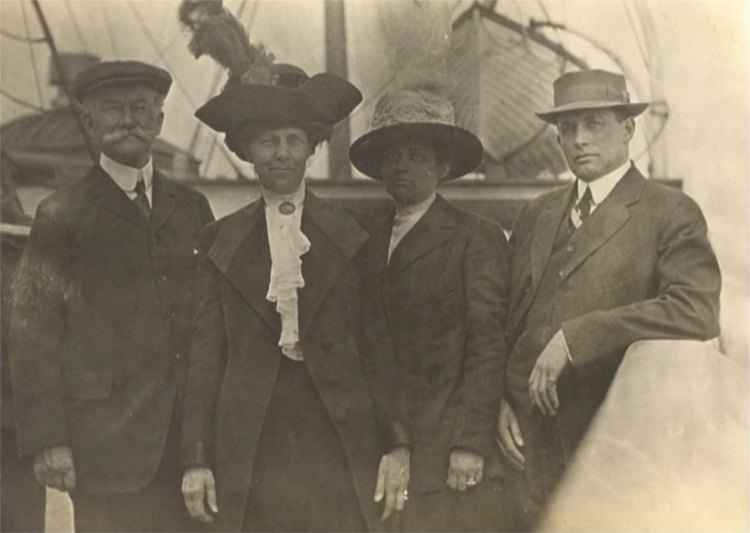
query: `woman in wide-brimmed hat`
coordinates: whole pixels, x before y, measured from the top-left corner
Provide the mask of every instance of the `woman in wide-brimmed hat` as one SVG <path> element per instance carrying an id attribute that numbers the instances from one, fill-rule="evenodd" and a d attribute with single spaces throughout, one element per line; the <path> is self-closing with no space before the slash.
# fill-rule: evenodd
<path id="1" fill-rule="evenodd" d="M 453 104 L 439 92 L 439 85 L 419 80 L 386 93 L 376 105 L 370 131 L 355 141 L 350 149 L 350 159 L 360 171 L 382 182 L 395 203 L 375 223 L 365 256 L 372 269 L 367 290 L 369 309 L 384 307 L 388 328 L 375 328 L 376 320 L 365 321 L 366 344 L 384 350 L 393 347 L 393 356 L 382 355 L 374 358 L 378 367 L 395 360 L 396 372 L 379 369 L 378 376 L 389 376 L 393 400 L 391 417 L 408 429 L 400 445 L 384 456 L 384 461 L 398 464 L 403 475 L 394 482 L 401 488 L 394 506 L 394 525 L 401 530 L 496 530 L 511 526 L 499 479 L 494 430 L 498 405 L 502 394 L 502 371 L 505 354 L 504 325 L 507 302 L 507 275 L 508 253 L 505 237 L 499 226 L 454 207 L 435 192 L 440 183 L 474 171 L 482 160 L 482 144 L 474 134 L 455 125 Z"/>
<path id="2" fill-rule="evenodd" d="M 348 213 L 316 197 L 305 186 L 305 169 L 317 146 L 329 137 L 335 124 L 346 117 L 361 100 L 361 93 L 347 81 L 327 73 L 311 76 L 291 65 L 275 65 L 259 52 L 244 72 L 233 71 L 226 89 L 197 111 L 196 116 L 216 131 L 225 133 L 228 148 L 255 167 L 263 197 L 205 229 L 201 241 L 202 264 L 184 410 L 184 494 L 189 513 L 200 520 L 213 522 L 217 530 L 268 531 L 360 531 L 378 526 L 373 497 L 378 462 L 383 450 L 358 341 L 360 276 L 356 260 L 369 235 Z M 215 25 L 210 16 L 231 17 L 226 11 L 200 18 L 200 31 Z"/>

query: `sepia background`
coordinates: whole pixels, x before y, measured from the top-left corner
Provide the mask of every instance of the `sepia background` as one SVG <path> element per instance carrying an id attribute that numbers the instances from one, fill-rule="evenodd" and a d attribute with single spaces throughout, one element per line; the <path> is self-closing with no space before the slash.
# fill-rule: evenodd
<path id="1" fill-rule="evenodd" d="M 659 104 L 638 120 L 639 136 L 631 150 L 640 169 L 655 178 L 676 178 L 704 210 L 723 273 L 721 350 L 748 368 L 750 280 L 750 140 L 748 130 L 750 122 L 750 8 L 746 0 L 503 0 L 475 3 L 471 0 L 346 0 L 336 5 L 333 15 L 323 0 L 224 0 L 224 5 L 238 15 L 248 29 L 253 41 L 264 43 L 280 61 L 296 63 L 310 73 L 324 71 L 333 57 L 366 98 L 351 120 L 351 140 L 366 131 L 372 106 L 383 90 L 408 78 L 410 72 L 430 66 L 441 73 L 453 94 L 460 94 L 465 65 L 478 65 L 484 70 L 477 80 L 503 88 L 503 106 L 495 114 L 485 113 L 482 102 L 470 101 L 458 117 L 481 136 L 493 161 L 507 161 L 498 155 L 511 144 L 542 127 L 532 115 L 534 102 L 524 98 L 536 91 L 538 99 L 551 98 L 550 86 L 520 75 L 515 63 L 493 69 L 494 54 L 514 54 L 517 62 L 537 61 L 551 72 L 576 68 L 538 45 L 527 31 L 536 24 L 534 34 L 562 47 L 589 66 L 620 70 L 628 76 L 633 100 L 653 100 Z M 177 20 L 178 0 L 43 0 L 41 4 L 60 52 L 86 52 L 107 59 L 138 59 L 168 68 L 176 79 L 166 104 L 166 120 L 162 138 L 194 160 L 200 180 L 237 180 L 237 171 L 252 179 L 252 169 L 223 152 L 214 134 L 193 117 L 194 110 L 220 89 L 225 78 L 209 58 L 194 59 L 187 50 L 188 36 Z M 54 107 L 59 90 L 49 84 L 50 53 L 44 42 L 31 45 L 14 37 L 40 37 L 43 32 L 28 0 L 0 0 L 0 129 L 29 114 Z M 555 132 L 545 130 L 518 165 L 490 165 L 469 180 L 560 180 L 568 178 L 555 155 L 548 154 Z M 49 526 L 56 531 L 70 527 L 66 501 L 54 496 Z M 476 54 L 456 55 L 455 38 L 474 39 L 481 33 L 484 45 Z M 323 180 L 330 175 L 330 156 L 324 148 L 311 170 L 312 176 Z M 337 15 L 339 33 L 325 31 Z M 26 209 L 33 213 L 35 200 L 24 198 Z M 503 16 L 501 25 L 489 13 Z M 516 22 L 521 31 L 507 30 Z M 354 171 L 352 180 L 365 180 Z"/>

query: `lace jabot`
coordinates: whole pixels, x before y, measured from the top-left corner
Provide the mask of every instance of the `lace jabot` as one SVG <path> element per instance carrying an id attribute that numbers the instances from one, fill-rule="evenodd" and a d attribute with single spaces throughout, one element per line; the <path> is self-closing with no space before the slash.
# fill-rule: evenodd
<path id="1" fill-rule="evenodd" d="M 276 310 L 281 320 L 281 332 L 278 344 L 284 355 L 295 361 L 304 360 L 299 335 L 298 290 L 306 285 L 302 273 L 302 256 L 310 250 L 310 242 L 301 229 L 302 215 L 305 192 L 305 183 L 303 179 L 298 190 L 291 194 L 281 195 L 262 188 L 271 260 L 271 270 L 266 300 L 276 303 Z"/>

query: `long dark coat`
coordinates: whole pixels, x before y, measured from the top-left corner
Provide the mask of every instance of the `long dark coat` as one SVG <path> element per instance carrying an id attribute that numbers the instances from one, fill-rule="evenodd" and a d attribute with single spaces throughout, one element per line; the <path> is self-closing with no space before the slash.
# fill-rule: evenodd
<path id="1" fill-rule="evenodd" d="M 199 193 L 154 174 L 152 215 L 149 222 L 99 166 L 74 185 L 54 193 L 40 204 L 14 284 L 10 339 L 11 368 L 20 454 L 30 456 L 46 448 L 61 445 L 72 446 L 77 473 L 78 492 L 135 492 L 148 484 L 159 467 L 180 384 L 184 377 L 184 355 L 190 326 L 192 287 L 197 264 L 197 237 L 202 226 L 213 219 L 207 200 Z"/>
<path id="2" fill-rule="evenodd" d="M 559 475 L 555 470 L 568 461 L 607 391 L 627 347 L 637 340 L 680 338 L 708 339 L 719 334 L 718 314 L 721 279 L 717 261 L 708 239 L 705 219 L 696 203 L 682 192 L 645 179 L 633 166 L 598 208 L 572 236 L 564 247 L 562 260 L 552 272 L 549 265 L 554 241 L 560 224 L 566 224 L 575 183 L 532 200 L 517 220 L 511 240 L 513 250 L 511 303 L 508 327 L 511 348 L 506 376 L 509 397 L 521 418 L 541 417 L 531 406 L 528 390 L 529 374 L 540 353 L 558 329 L 562 328 L 574 362 L 563 374 L 558 382 L 561 407 L 557 417 L 548 420 L 555 437 L 548 436 L 546 444 L 558 443 L 554 449 L 528 450 L 529 454 L 542 454 L 556 466 L 536 468 L 527 460 L 527 473 L 531 476 Z M 553 289 L 543 296 L 541 286 L 546 275 L 554 278 Z M 527 448 L 537 445 L 527 440 Z"/>
<path id="3" fill-rule="evenodd" d="M 209 464 L 214 470 L 218 487 L 219 515 L 215 524 L 217 530 L 240 530 L 253 479 L 253 470 L 265 417 L 283 356 L 278 345 L 280 321 L 272 303 L 266 300 L 271 262 L 262 200 L 256 202 L 206 228 L 201 240 L 204 256 L 200 275 L 199 302 L 190 356 L 188 390 L 185 407 L 183 458 L 185 465 Z M 369 234 L 347 213 L 306 192 L 301 229 L 311 242 L 311 249 L 301 258 L 305 287 L 299 290 L 300 339 L 304 350 L 304 361 L 341 442 L 362 512 L 370 527 L 377 528 L 379 524 L 373 500 L 378 462 L 383 449 L 374 404 L 366 378 L 368 364 L 359 346 L 361 274 L 356 259 Z"/>
<path id="4" fill-rule="evenodd" d="M 453 207 L 438 195 L 433 204 L 397 246 L 387 264 L 393 212 L 387 213 L 377 222 L 367 251 L 369 308 L 379 302 L 384 306 L 387 322 L 383 328 L 374 317 L 366 322 L 367 339 L 381 354 L 373 360 L 379 367 L 379 375 L 390 381 L 393 414 L 392 418 L 401 421 L 407 432 L 401 439 L 412 447 L 410 490 L 426 492 L 445 489 L 450 453 L 453 448 L 464 448 L 485 456 L 487 477 L 497 473 L 495 433 L 499 401 L 503 393 L 502 374 L 506 351 L 504 326 L 507 308 L 507 284 L 509 257 L 506 240 L 499 226 Z M 382 365 L 394 365 L 395 371 Z"/>

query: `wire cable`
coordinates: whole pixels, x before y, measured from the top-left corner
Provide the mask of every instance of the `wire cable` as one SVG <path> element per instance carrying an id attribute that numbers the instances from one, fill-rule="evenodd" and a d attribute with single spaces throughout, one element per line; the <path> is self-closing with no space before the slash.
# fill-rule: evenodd
<path id="1" fill-rule="evenodd" d="M 13 33 L 6 30 L 0 29 L 0 36 L 1 36 L 17 41 L 29 43 L 42 43 L 46 41 L 43 37 L 37 38 L 27 38 Z"/>
<path id="2" fill-rule="evenodd" d="M 642 41 L 640 37 L 639 32 L 637 28 L 634 20 L 626 2 L 626 0 L 622 0 L 623 9 L 625 10 L 627 20 L 635 39 L 640 56 L 647 70 L 649 70 L 649 64 L 648 55 L 646 51 L 645 45 Z"/>
<path id="3" fill-rule="evenodd" d="M 33 46 L 29 41 L 29 50 L 32 66 L 32 71 L 36 89 L 39 107 L 44 108 L 44 103 L 41 86 L 37 69 L 36 55 L 35 55 Z M 26 39 L 30 39 L 30 32 L 27 14 L 25 7 L 25 0 L 18 0 L 20 1 L 26 35 Z"/>
<path id="4" fill-rule="evenodd" d="M 117 57 L 119 56 L 119 52 L 118 47 L 116 43 L 114 29 L 110 17 L 106 8 L 102 10 L 102 14 L 106 28 L 109 40 L 111 50 L 114 56 Z"/>
<path id="5" fill-rule="evenodd" d="M 84 51 L 88 51 L 88 46 L 80 26 L 78 22 L 69 0 L 64 0 L 65 7 L 68 12 L 78 38 L 80 41 Z"/>
<path id="6" fill-rule="evenodd" d="M 44 112 L 45 109 L 19 98 L 14 96 L 1 88 L 0 89 L 0 95 L 23 107 L 39 112 Z"/>

